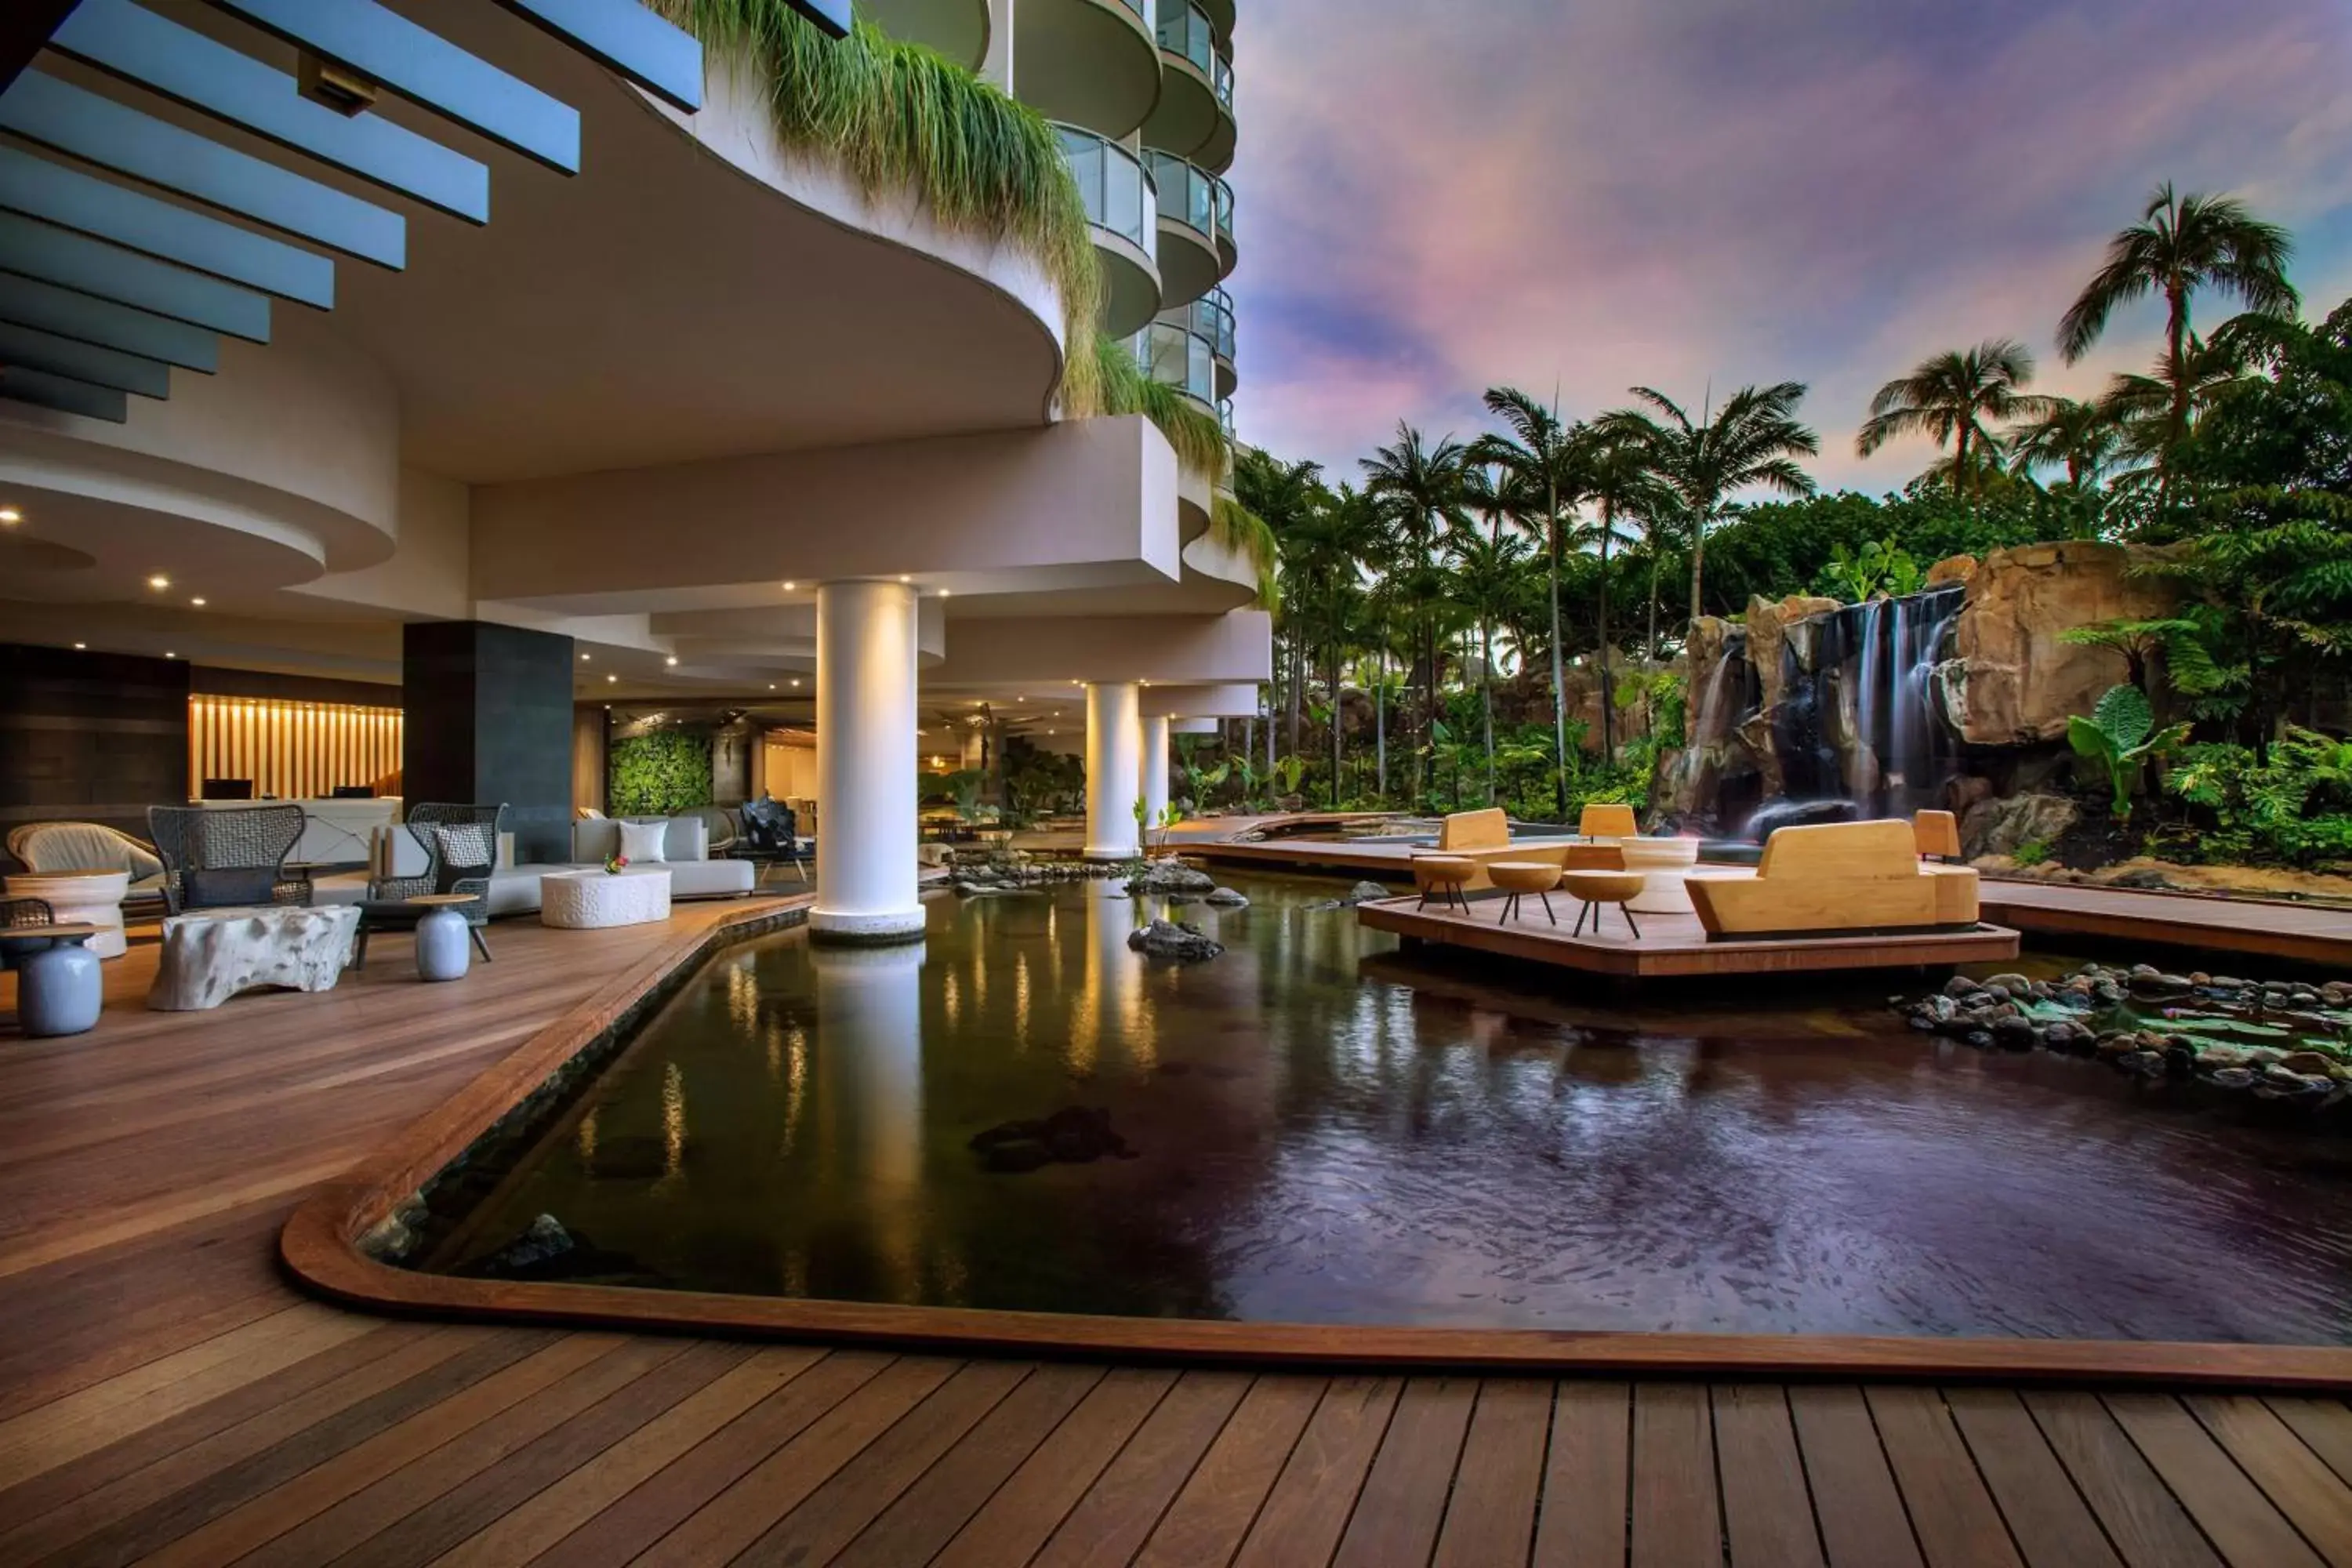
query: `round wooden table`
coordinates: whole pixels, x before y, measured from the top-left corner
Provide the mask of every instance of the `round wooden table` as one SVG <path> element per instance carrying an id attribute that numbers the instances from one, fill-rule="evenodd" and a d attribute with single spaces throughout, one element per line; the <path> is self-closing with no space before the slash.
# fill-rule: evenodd
<path id="1" fill-rule="evenodd" d="M 102 984 L 99 958 L 84 944 L 102 930 L 93 922 L 64 922 L 7 929 L 4 937 L 20 955 L 15 960 L 18 974 L 17 1011 L 20 1027 L 28 1037 L 51 1037 L 83 1033 L 95 1026 L 102 1008 Z M 28 952 L 18 944 L 40 943 Z"/>
<path id="2" fill-rule="evenodd" d="M 5 880 L 9 896 L 37 898 L 47 903 L 60 923 L 88 923 L 96 929 L 88 949 L 101 959 L 119 957 L 127 950 L 121 906 L 131 881 L 128 871 L 122 868 L 10 874 Z"/>

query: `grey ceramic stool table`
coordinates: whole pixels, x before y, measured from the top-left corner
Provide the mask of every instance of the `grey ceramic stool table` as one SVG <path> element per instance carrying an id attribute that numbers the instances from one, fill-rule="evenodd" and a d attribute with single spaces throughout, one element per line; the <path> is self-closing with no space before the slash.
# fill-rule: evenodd
<path id="1" fill-rule="evenodd" d="M 415 950 L 420 979 L 432 983 L 462 980 L 468 972 L 470 929 L 459 908 L 477 901 L 474 894 L 423 894 L 402 901 L 425 910 L 415 927 Z"/>
<path id="2" fill-rule="evenodd" d="M 18 962 L 18 1014 L 21 1029 L 29 1037 L 47 1037 L 79 1034 L 94 1027 L 102 1008 L 102 983 L 100 958 L 84 944 L 100 930 L 95 924 L 74 922 L 11 929 L 8 934 L 12 941 L 46 941 L 48 944 L 26 953 Z"/>

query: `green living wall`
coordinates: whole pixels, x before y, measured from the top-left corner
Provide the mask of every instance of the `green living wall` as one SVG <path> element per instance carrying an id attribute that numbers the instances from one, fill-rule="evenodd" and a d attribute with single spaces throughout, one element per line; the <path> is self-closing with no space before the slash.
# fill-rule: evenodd
<path id="1" fill-rule="evenodd" d="M 613 816 L 673 816 L 713 802 L 710 738 L 679 731 L 665 731 L 612 742 L 608 755 L 608 807 Z"/>

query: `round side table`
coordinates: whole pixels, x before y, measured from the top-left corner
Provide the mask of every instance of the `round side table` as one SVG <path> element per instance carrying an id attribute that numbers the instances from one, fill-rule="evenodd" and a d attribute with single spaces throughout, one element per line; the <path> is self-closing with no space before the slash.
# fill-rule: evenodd
<path id="1" fill-rule="evenodd" d="M 472 894 L 425 894 L 404 900 L 405 904 L 425 908 L 415 929 L 415 949 L 419 978 L 429 983 L 462 980 L 468 972 L 470 934 L 467 919 L 459 908 L 476 901 Z"/>
<path id="2" fill-rule="evenodd" d="M 87 923 L 96 930 L 87 945 L 100 960 L 121 956 L 127 949 L 121 905 L 130 888 L 130 873 L 118 869 L 10 874 L 5 880 L 9 896 L 37 898 L 48 903 L 60 923 Z"/>
<path id="3" fill-rule="evenodd" d="M 100 930 L 88 922 L 60 923 L 51 925 L 15 928 L 6 932 L 11 941 L 47 939 L 47 944 L 24 955 L 18 962 L 17 1016 L 24 1034 L 34 1038 L 68 1036 L 89 1031 L 96 1025 L 103 1006 L 100 958 L 84 944 Z"/>
<path id="4" fill-rule="evenodd" d="M 1639 872 L 1645 878 L 1643 888 L 1626 906 L 1637 914 L 1696 913 L 1684 882 L 1696 862 L 1699 840 L 1692 837 L 1628 837 L 1617 841 L 1623 868 L 1630 873 Z"/>

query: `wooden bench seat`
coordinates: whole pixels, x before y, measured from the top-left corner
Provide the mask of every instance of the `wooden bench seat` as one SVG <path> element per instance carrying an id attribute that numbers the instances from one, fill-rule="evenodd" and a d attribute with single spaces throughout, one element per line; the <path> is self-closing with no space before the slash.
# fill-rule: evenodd
<path id="1" fill-rule="evenodd" d="M 1694 876 L 1686 885 L 1708 940 L 1751 940 L 1969 930 L 1978 923 L 1978 877 L 1973 868 L 1921 863 L 1914 826 L 1910 822 L 1895 820 L 1783 827 L 1770 836 L 1753 877 Z"/>

